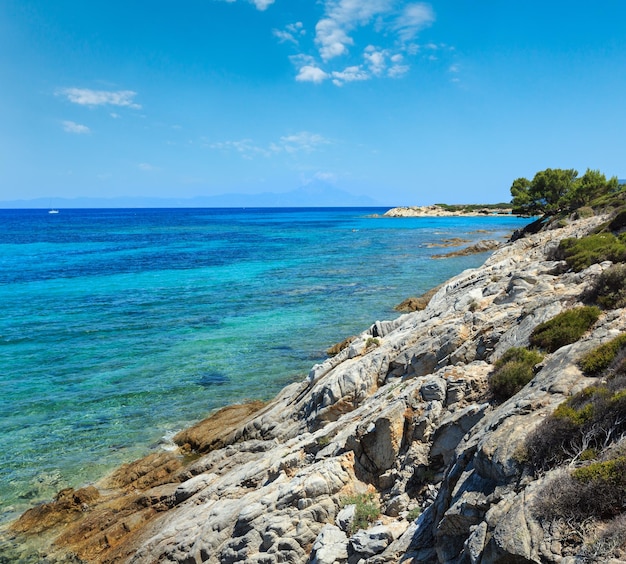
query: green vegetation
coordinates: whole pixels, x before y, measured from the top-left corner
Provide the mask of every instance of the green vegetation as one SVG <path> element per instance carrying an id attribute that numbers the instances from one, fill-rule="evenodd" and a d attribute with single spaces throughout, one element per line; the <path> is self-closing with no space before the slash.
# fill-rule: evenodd
<path id="1" fill-rule="evenodd" d="M 584 306 L 562 312 L 553 318 L 545 322 L 538 325 L 531 334 L 529 339 L 531 346 L 539 348 L 551 353 L 563 346 L 576 342 L 586 331 L 590 329 L 597 320 L 600 315 L 601 311 L 598 307 L 592 306 Z"/>
<path id="2" fill-rule="evenodd" d="M 589 387 L 566 400 L 530 434 L 525 441 L 526 461 L 534 471 L 549 470 L 567 461 L 589 459 L 591 449 L 596 455 L 620 437 L 626 432 L 626 373 L 621 370 L 607 378 L 606 384 Z"/>
<path id="3" fill-rule="evenodd" d="M 498 401 L 504 401 L 511 397 L 524 387 L 534 376 L 533 370 L 534 366 L 541 362 L 544 357 L 538 351 L 521 348 L 511 348 L 494 364 L 494 371 L 490 377 L 489 384 L 491 390 Z"/>
<path id="4" fill-rule="evenodd" d="M 584 206 L 576 210 L 576 219 L 585 219 L 590 217 L 594 217 L 595 213 L 594 209 L 590 206 Z"/>
<path id="5" fill-rule="evenodd" d="M 586 483 L 595 482 L 603 482 L 617 484 L 624 479 L 626 486 L 626 456 L 619 456 L 619 457 L 601 462 L 595 462 L 585 466 L 573 470 L 572 477 L 580 482 Z"/>
<path id="6" fill-rule="evenodd" d="M 320 447 L 324 447 L 330 444 L 332 439 L 329 435 L 325 435 L 317 439 L 317 443 Z"/>
<path id="7" fill-rule="evenodd" d="M 592 284 L 584 297 L 588 300 L 594 302 L 607 309 L 621 308 L 626 306 L 626 265 L 620 264 L 612 266 L 601 273 Z"/>
<path id="8" fill-rule="evenodd" d="M 616 177 L 607 180 L 605 175 L 596 170 L 588 169 L 582 177 L 578 177 L 578 172 L 573 169 L 548 169 L 537 173 L 532 180 L 521 178 L 516 179 L 511 186 L 513 213 L 525 216 L 545 215 L 549 216 L 564 212 L 570 212 L 585 206 L 596 207 L 602 199 L 607 200 L 619 192 L 620 187 Z"/>
<path id="9" fill-rule="evenodd" d="M 456 213 L 491 213 L 496 212 L 505 213 L 509 213 L 511 209 L 511 203 L 483 204 L 448 204 L 440 203 L 435 205 L 446 211 Z"/>
<path id="10" fill-rule="evenodd" d="M 342 499 L 342 506 L 355 505 L 355 512 L 354 519 L 351 525 L 349 533 L 353 534 L 360 529 L 365 529 L 380 516 L 380 507 L 373 493 L 360 493 Z"/>
<path id="11" fill-rule="evenodd" d="M 421 514 L 422 513 L 422 509 L 420 507 L 416 507 L 410 511 L 407 515 L 407 520 L 412 521 L 416 520 Z"/>
<path id="12" fill-rule="evenodd" d="M 365 347 L 367 349 L 372 348 L 380 346 L 380 341 L 378 338 L 370 337 L 366 340 Z"/>
<path id="13" fill-rule="evenodd" d="M 603 461 L 594 462 L 558 476 L 548 484 L 538 498 L 533 508 L 539 518 L 546 520 L 563 519 L 581 523 L 590 518 L 609 519 L 621 514 L 626 504 L 626 456 L 618 454 Z"/>
<path id="14" fill-rule="evenodd" d="M 626 234 L 623 234 L 618 237 L 609 232 L 594 234 L 580 238 L 569 238 L 561 240 L 557 253 L 558 257 L 566 261 L 569 267 L 576 271 L 580 271 L 594 264 L 608 260 L 614 262 L 622 262 L 626 261 Z"/>
<path id="15" fill-rule="evenodd" d="M 594 375 L 598 374 L 609 367 L 614 361 L 620 351 L 626 347 L 626 332 L 592 350 L 581 358 L 579 362 L 579 366 L 583 372 L 589 375 Z"/>

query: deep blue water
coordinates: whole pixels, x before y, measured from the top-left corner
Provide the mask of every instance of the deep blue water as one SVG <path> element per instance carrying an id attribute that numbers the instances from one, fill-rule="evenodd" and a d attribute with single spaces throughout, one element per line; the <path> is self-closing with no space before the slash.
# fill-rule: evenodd
<path id="1" fill-rule="evenodd" d="M 49 498 L 62 487 L 82 485 L 98 478 L 114 466 L 142 455 L 178 430 L 226 404 L 254 398 L 271 398 L 284 384 L 302 378 L 330 345 L 365 329 L 376 320 L 396 317 L 393 307 L 408 296 L 418 295 L 465 269 L 480 265 L 487 255 L 440 260 L 430 259 L 433 253 L 449 251 L 427 247 L 451 236 L 470 239 L 501 238 L 529 221 L 511 217 L 449 218 L 372 218 L 386 209 L 187 209 L 63 210 L 54 216 L 45 210 L 0 210 L 0 453 L 0 522 L 35 502 Z"/>

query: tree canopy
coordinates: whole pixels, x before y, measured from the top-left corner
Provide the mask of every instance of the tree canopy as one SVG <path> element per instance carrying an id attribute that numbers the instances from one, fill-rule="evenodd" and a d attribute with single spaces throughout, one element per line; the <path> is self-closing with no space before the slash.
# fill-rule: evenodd
<path id="1" fill-rule="evenodd" d="M 522 216 L 552 215 L 562 212 L 570 211 L 589 204 L 598 197 L 608 193 L 613 193 L 619 191 L 619 184 L 616 176 L 608 180 L 600 171 L 588 169 L 583 176 L 579 177 L 577 171 L 573 169 L 547 169 L 535 174 L 532 181 L 525 178 L 518 178 L 512 184 L 511 189 L 513 212 Z"/>

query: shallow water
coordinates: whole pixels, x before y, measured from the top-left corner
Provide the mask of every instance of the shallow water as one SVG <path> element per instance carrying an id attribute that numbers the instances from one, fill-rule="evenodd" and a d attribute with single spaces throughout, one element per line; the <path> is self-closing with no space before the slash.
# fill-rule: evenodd
<path id="1" fill-rule="evenodd" d="M 302 378 L 330 345 L 367 328 L 376 320 L 396 317 L 393 307 L 408 296 L 418 295 L 463 270 L 483 263 L 486 254 L 437 261 L 429 257 L 447 250 L 428 248 L 452 236 L 474 240 L 503 237 L 528 221 L 507 216 L 468 218 L 372 218 L 385 209 L 238 209 L 63 210 L 54 216 L 43 210 L 0 210 L 0 302 L 4 306 L 0 322 L 0 443 L 0 521 L 7 520 L 35 502 L 49 498 L 62 487 L 79 486 L 99 478 L 112 467 L 142 455 L 181 428 L 228 403 L 273 396 L 285 384 Z"/>

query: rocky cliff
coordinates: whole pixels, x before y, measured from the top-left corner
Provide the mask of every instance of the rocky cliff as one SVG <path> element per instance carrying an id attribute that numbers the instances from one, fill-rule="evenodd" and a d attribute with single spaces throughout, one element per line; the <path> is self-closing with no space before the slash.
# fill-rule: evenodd
<path id="1" fill-rule="evenodd" d="M 52 544 L 39 549 L 50 561 L 125 562 L 235 563 L 407 563 L 586 562 L 580 550 L 584 535 L 573 541 L 568 529 L 537 518 L 533 503 L 555 470 L 538 474 L 527 471 L 521 454 L 526 437 L 563 401 L 596 380 L 583 374 L 576 363 L 581 355 L 626 330 L 626 310 L 607 310 L 581 339 L 546 355 L 529 384 L 504 403 L 495 402 L 487 383 L 496 361 L 512 347 L 525 347 L 535 326 L 580 303 L 583 292 L 608 262 L 575 273 L 562 267 L 552 252 L 562 238 L 584 235 L 607 218 L 593 217 L 523 237 L 496 250 L 481 268 L 465 271 L 440 287 L 425 309 L 374 324 L 333 357 L 312 368 L 306 381 L 286 387 L 271 403 L 229 407 L 177 437 L 178 452 L 160 452 L 117 471 L 95 487 L 61 492 L 55 502 L 32 509 L 12 526 L 14 538 L 25 546 L 28 535 L 48 535 Z"/>

